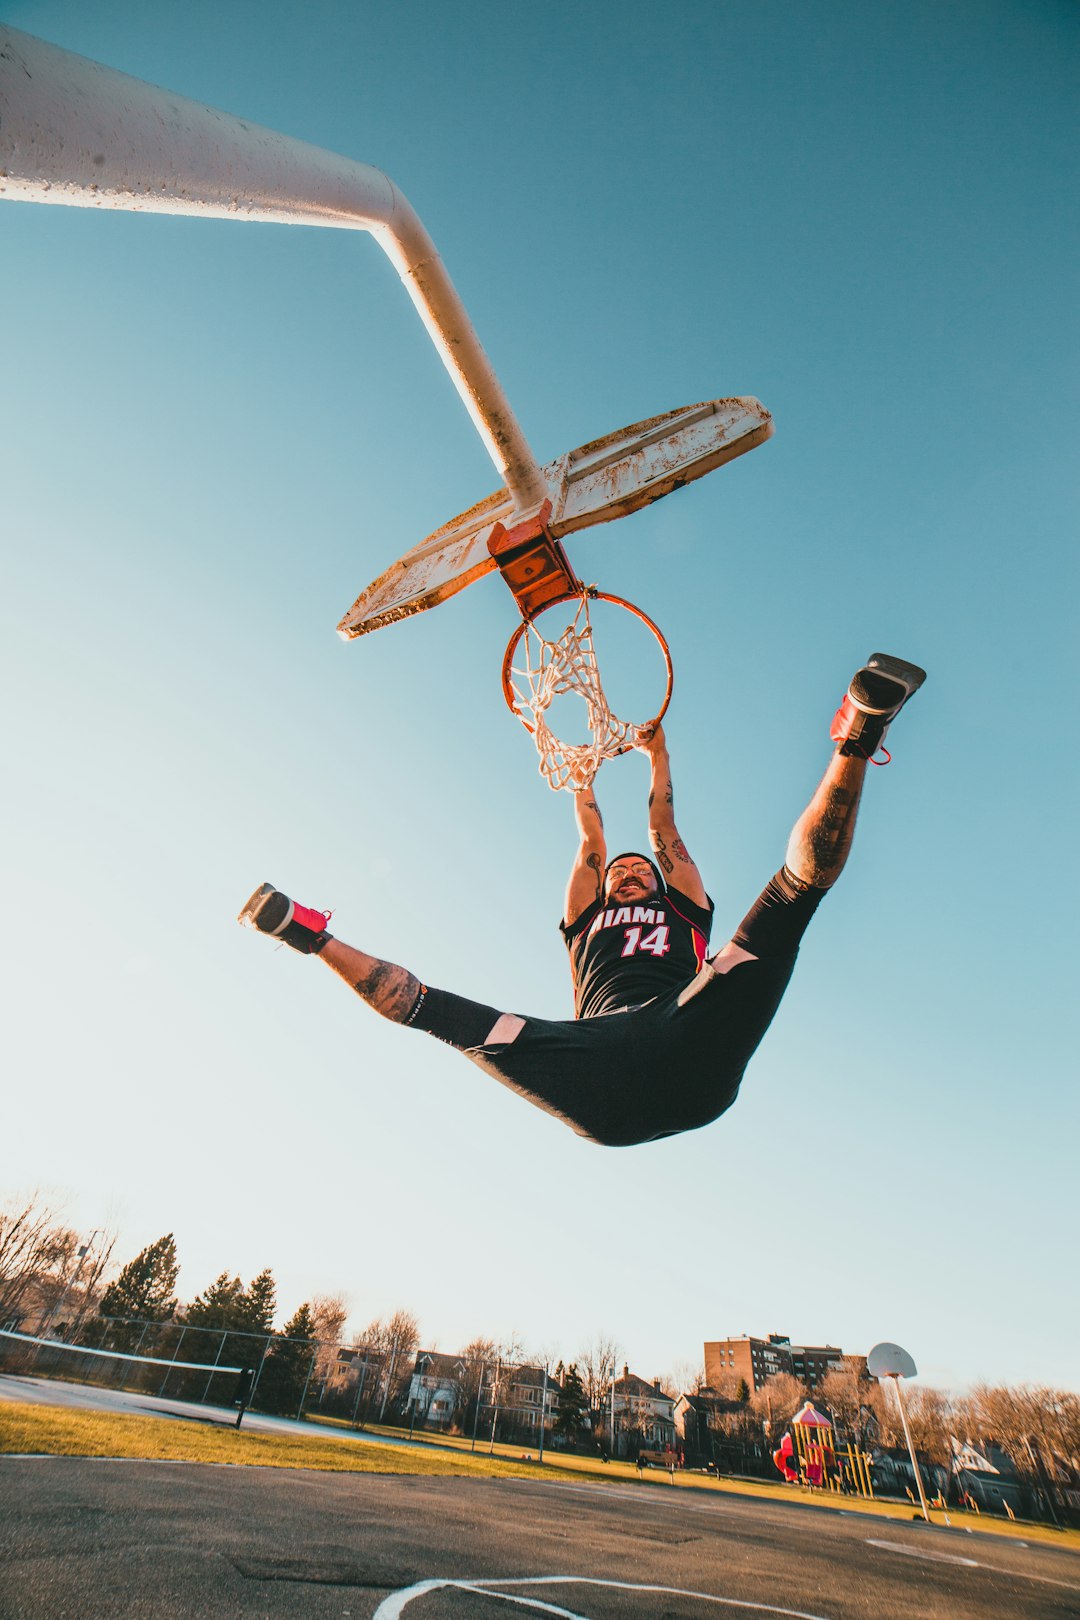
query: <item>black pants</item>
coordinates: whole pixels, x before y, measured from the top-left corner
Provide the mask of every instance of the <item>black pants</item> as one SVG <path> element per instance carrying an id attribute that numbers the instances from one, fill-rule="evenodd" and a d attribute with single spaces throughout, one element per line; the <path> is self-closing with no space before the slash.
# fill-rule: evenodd
<path id="1" fill-rule="evenodd" d="M 699 1128 L 718 1118 L 735 1100 L 744 1071 L 771 1022 L 793 972 L 800 939 L 826 891 L 799 885 L 783 868 L 765 889 L 732 938 L 755 957 L 720 974 L 708 961 L 688 983 L 633 1008 L 584 1019 L 556 1021 L 525 1017 L 524 1027 L 512 1042 L 488 1044 L 485 1040 L 500 1016 L 499 1009 L 424 986 L 406 1022 L 454 1046 L 489 1074 L 537 1106 L 565 1121 L 580 1135 L 606 1146 L 629 1146 Z"/>

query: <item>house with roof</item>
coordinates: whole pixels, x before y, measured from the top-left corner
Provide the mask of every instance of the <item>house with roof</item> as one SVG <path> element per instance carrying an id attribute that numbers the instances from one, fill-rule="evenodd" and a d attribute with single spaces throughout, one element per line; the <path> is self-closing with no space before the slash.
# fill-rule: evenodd
<path id="1" fill-rule="evenodd" d="M 550 1436 L 558 1410 L 560 1390 L 558 1382 L 541 1367 L 491 1364 L 481 1367 L 461 1357 L 427 1350 L 417 1353 L 406 1399 L 406 1412 L 429 1427 L 446 1429 L 465 1420 L 467 1408 L 482 1423 L 495 1423 L 498 1436 L 520 1442 L 538 1441 L 542 1422 L 545 1434 Z M 475 1410 L 479 1388 L 480 1412 Z"/>
<path id="2" fill-rule="evenodd" d="M 470 1382 L 470 1365 L 463 1357 L 425 1350 L 417 1353 L 405 1400 L 406 1411 L 429 1427 L 447 1429 L 454 1423 L 455 1418 L 475 1395 L 476 1374 Z"/>
<path id="3" fill-rule="evenodd" d="M 706 1386 L 693 1393 L 681 1393 L 674 1404 L 673 1415 L 678 1442 L 688 1460 L 712 1462 L 714 1454 L 713 1438 L 722 1428 L 721 1419 L 730 1414 L 740 1415 L 747 1410 L 745 1405 Z"/>
<path id="4" fill-rule="evenodd" d="M 677 1436 L 674 1420 L 675 1399 L 662 1390 L 659 1378 L 648 1381 L 635 1374 L 624 1364 L 622 1373 L 606 1391 L 603 1417 L 599 1426 L 598 1439 L 613 1428 L 614 1456 L 632 1456 L 643 1450 L 657 1451 L 676 1450 Z"/>
<path id="5" fill-rule="evenodd" d="M 542 1421 L 545 1434 L 550 1435 L 558 1412 L 561 1387 L 557 1381 L 541 1367 L 521 1366 L 510 1370 L 504 1393 L 506 1402 L 502 1415 L 528 1438 L 539 1435 Z"/>

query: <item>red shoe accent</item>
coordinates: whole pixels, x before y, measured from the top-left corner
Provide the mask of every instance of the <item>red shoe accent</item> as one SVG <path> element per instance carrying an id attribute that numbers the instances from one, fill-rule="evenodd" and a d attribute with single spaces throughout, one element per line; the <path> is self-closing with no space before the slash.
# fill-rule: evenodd
<path id="1" fill-rule="evenodd" d="M 833 717 L 830 728 L 830 739 L 838 743 L 844 741 L 849 736 L 854 720 L 864 712 L 859 710 L 849 696 L 845 698 Z"/>
<path id="2" fill-rule="evenodd" d="M 294 902 L 294 908 L 292 921 L 317 933 L 323 932 L 332 915 L 331 911 L 320 911 L 300 905 Z"/>

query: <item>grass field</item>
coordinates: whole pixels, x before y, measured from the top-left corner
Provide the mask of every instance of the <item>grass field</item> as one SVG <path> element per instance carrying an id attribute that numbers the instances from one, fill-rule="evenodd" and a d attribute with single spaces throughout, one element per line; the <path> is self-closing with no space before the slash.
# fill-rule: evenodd
<path id="1" fill-rule="evenodd" d="M 455 1477 L 536 1478 L 581 1483 L 604 1483 L 630 1489 L 672 1490 L 670 1475 L 648 1471 L 641 1480 L 632 1464 L 566 1456 L 541 1464 L 523 1458 L 520 1451 L 497 1446 L 495 1455 L 471 1454 L 468 1441 L 406 1446 L 346 1439 L 319 1424 L 310 1435 L 264 1434 L 205 1423 L 0 1401 L 0 1454 L 123 1458 L 383 1474 Z M 916 1515 L 909 1504 L 812 1495 L 762 1481 L 717 1479 L 676 1471 L 673 1488 L 727 1494 L 819 1510 L 858 1512 L 885 1519 L 910 1521 Z M 1080 1531 L 1058 1531 L 1047 1526 L 997 1520 L 949 1510 L 952 1527 L 1080 1551 Z M 932 1522 L 945 1525 L 945 1514 L 932 1509 Z M 382 1431 L 389 1439 L 406 1437 L 397 1431 Z"/>
<path id="2" fill-rule="evenodd" d="M 348 1443 L 319 1435 L 272 1435 L 165 1418 L 95 1412 L 52 1406 L 4 1402 L 0 1407 L 0 1453 L 112 1457 L 388 1474 L 494 1477 L 535 1474 L 535 1466 L 500 1458 L 460 1456 L 433 1448 L 405 1447 L 356 1441 Z M 544 1466 L 544 1477 L 573 1477 L 565 1469 Z"/>

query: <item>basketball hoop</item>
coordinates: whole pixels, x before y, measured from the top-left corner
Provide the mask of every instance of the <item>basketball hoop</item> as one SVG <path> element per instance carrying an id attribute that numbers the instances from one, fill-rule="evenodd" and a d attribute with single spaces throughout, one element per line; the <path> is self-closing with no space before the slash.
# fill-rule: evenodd
<path id="1" fill-rule="evenodd" d="M 535 616 L 524 618 L 512 634 L 503 659 L 502 688 L 508 706 L 534 738 L 539 756 L 539 770 L 552 789 L 577 791 L 589 787 L 602 762 L 633 749 L 639 736 L 655 727 L 664 717 L 672 694 L 673 670 L 668 643 L 656 624 L 640 609 L 620 597 L 583 585 L 544 604 L 536 616 L 568 602 L 578 603 L 573 619 L 556 641 L 546 639 L 536 627 Z M 590 602 L 607 602 L 635 616 L 653 634 L 664 660 L 666 687 L 659 709 L 652 719 L 639 723 L 621 720 L 613 713 L 604 694 L 593 639 Z M 581 696 L 586 706 L 591 742 L 568 745 L 554 734 L 546 717 L 555 698 L 570 694 Z M 515 665 L 514 658 L 524 640 L 525 665 Z"/>
<path id="2" fill-rule="evenodd" d="M 587 788 L 603 760 L 627 751 L 666 711 L 673 684 L 668 644 L 655 624 L 633 604 L 582 585 L 562 547 L 563 538 L 636 512 L 764 443 L 774 432 L 771 414 L 751 396 L 708 399 L 650 416 L 538 464 L 431 238 L 397 186 L 381 172 L 134 79 L 4 25 L 0 27 L 0 100 L 5 105 L 0 143 L 0 199 L 371 231 L 392 260 L 498 471 L 502 486 L 415 544 L 359 594 L 337 628 L 349 640 L 434 607 L 497 568 L 513 593 L 523 622 L 513 635 L 504 661 L 503 686 L 509 706 L 535 737 L 542 773 L 553 788 Z M 666 666 L 666 691 L 657 716 L 640 726 L 616 718 L 601 687 L 588 608 L 592 601 L 612 603 L 639 619 L 655 637 Z M 547 723 L 553 699 L 573 692 L 586 702 L 592 743 L 564 745 Z M 576 616 L 558 641 L 547 641 L 534 627 L 548 607 L 577 600 Z M 513 668 L 513 655 L 525 636 L 526 668 Z"/>

